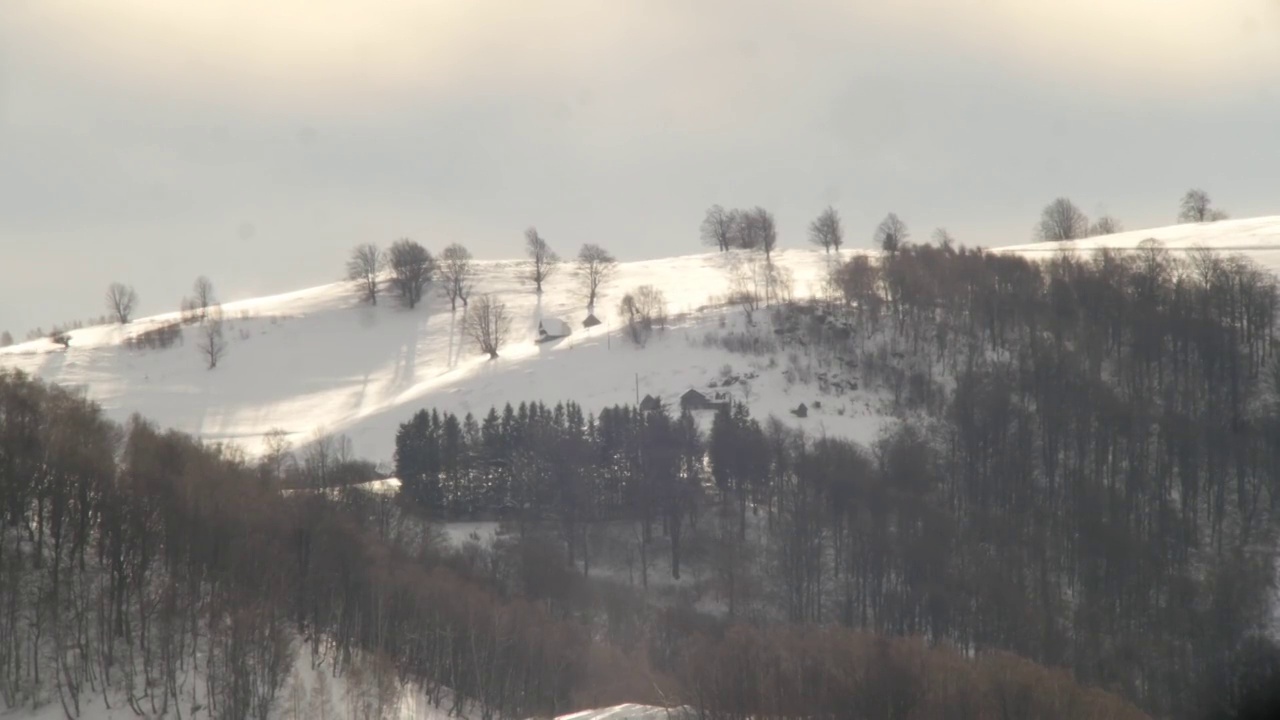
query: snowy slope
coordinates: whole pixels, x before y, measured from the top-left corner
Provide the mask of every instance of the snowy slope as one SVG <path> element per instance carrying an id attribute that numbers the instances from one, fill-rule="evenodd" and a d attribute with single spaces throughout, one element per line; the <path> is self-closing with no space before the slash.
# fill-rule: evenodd
<path id="1" fill-rule="evenodd" d="M 583 711 L 557 717 L 555 720 L 690 720 L 698 715 L 695 711 L 686 707 L 669 708 L 632 704 L 626 704 L 606 708 Z"/>
<path id="2" fill-rule="evenodd" d="M 1280 216 L 1221 221 L 1212 223 L 1189 223 L 1160 228 L 1126 232 L 1075 241 L 1025 244 L 994 248 L 995 251 L 1014 253 L 1034 259 L 1046 259 L 1061 251 L 1071 249 L 1083 255 L 1102 247 L 1127 251 L 1136 250 L 1145 239 L 1155 239 L 1175 256 L 1183 255 L 1199 247 L 1207 248 L 1224 255 L 1237 254 L 1245 256 L 1274 273 L 1280 273 Z"/>
<path id="3" fill-rule="evenodd" d="M 562 267 L 540 299 L 521 278 L 521 261 L 480 262 L 476 292 L 497 294 L 514 316 L 512 342 L 491 363 L 461 333 L 462 309 L 452 314 L 445 299 L 434 293 L 416 310 L 403 309 L 388 293 L 376 308 L 360 303 L 350 283 L 340 283 L 224 305 L 230 349 L 215 371 L 206 370 L 196 348 L 196 328 L 185 327 L 183 344 L 166 350 L 130 350 L 122 344 L 127 336 L 176 318 L 175 313 L 136 320 L 128 326 L 101 326 L 72 331 L 69 350 L 43 339 L 0 350 L 0 367 L 18 368 L 59 384 L 81 387 L 119 421 L 136 412 L 159 423 L 212 440 L 236 442 L 252 455 L 260 450 L 264 433 L 276 428 L 287 430 L 296 447 L 310 440 L 317 431 L 349 434 L 357 455 L 377 461 L 391 460 L 396 427 L 423 406 L 480 415 L 507 402 L 576 400 L 590 411 L 636 399 L 651 392 L 672 404 L 689 386 L 704 389 L 726 363 L 737 373 L 759 370 L 748 399 L 756 416 L 776 415 L 819 433 L 842 435 L 866 442 L 874 439 L 884 418 L 877 414 L 877 397 L 864 391 L 843 398 L 838 410 L 831 406 L 798 421 L 786 411 L 819 398 L 814 389 L 786 384 L 777 370 L 764 371 L 763 361 L 702 344 L 705 333 L 742 324 L 740 311 L 715 306 L 728 290 L 723 254 L 705 254 L 621 264 L 596 310 L 604 325 L 588 331 L 581 326 L 587 312 L 569 266 Z M 1280 271 L 1280 216 L 1143 230 L 1067 243 L 1040 243 L 995 249 L 1043 259 L 1068 247 L 1083 255 L 1101 246 L 1130 251 L 1147 238 L 1157 238 L 1176 255 L 1199 246 L 1246 255 L 1272 271 Z M 624 342 L 615 307 L 623 292 L 648 283 L 664 291 L 675 320 L 672 329 L 640 350 Z M 793 274 L 796 296 L 818 294 L 829 260 L 821 251 L 787 250 L 775 254 Z M 574 327 L 571 337 L 542 345 L 533 342 L 539 318 L 562 318 Z"/>
<path id="4" fill-rule="evenodd" d="M 447 300 L 434 293 L 415 310 L 404 309 L 388 293 L 375 308 L 360 302 L 350 283 L 337 283 L 286 294 L 224 304 L 229 351 L 216 369 L 207 371 L 197 349 L 197 328 L 185 327 L 182 345 L 162 350 L 131 350 L 122 345 L 127 336 L 178 318 L 174 313 L 136 320 L 126 326 L 101 326 L 72 331 L 68 350 L 45 339 L 0 349 L 0 367 L 18 368 L 58 384 L 81 387 L 119 421 L 136 412 L 158 423 L 217 441 L 231 441 L 256 454 L 266 433 L 276 427 L 287 431 L 296 446 L 309 441 L 317 430 L 350 435 L 357 455 L 378 461 L 392 459 L 396 427 L 423 406 L 480 415 L 507 402 L 575 400 L 593 413 L 606 405 L 635 401 L 638 376 L 639 394 L 653 393 L 672 403 L 691 386 L 703 387 L 728 363 L 739 373 L 748 370 L 748 357 L 702 346 L 701 338 L 725 317 L 729 327 L 742 322 L 741 311 L 720 308 L 698 311 L 723 296 L 728 288 L 722 255 L 713 253 L 621 264 L 595 311 L 604 324 L 588 331 L 581 326 L 587 313 L 570 268 L 562 267 L 540 299 L 520 277 L 523 262 L 480 262 L 475 292 L 498 295 L 514 317 L 511 341 L 495 362 L 477 352 L 462 332 L 463 309 L 451 313 Z M 641 350 L 624 341 L 616 316 L 616 304 L 626 291 L 648 283 L 664 291 L 674 326 Z M 828 261 L 822 253 L 794 249 L 777 253 L 780 263 L 793 272 L 796 296 L 808 296 L 820 285 Z M 812 392 L 789 397 L 778 372 L 751 387 L 753 411 L 785 415 L 787 409 L 815 398 Z M 846 415 L 807 419 L 814 428 L 871 440 L 879 423 L 850 408 Z M 533 341 L 541 317 L 562 318 L 574 327 L 571 337 L 541 345 Z"/>

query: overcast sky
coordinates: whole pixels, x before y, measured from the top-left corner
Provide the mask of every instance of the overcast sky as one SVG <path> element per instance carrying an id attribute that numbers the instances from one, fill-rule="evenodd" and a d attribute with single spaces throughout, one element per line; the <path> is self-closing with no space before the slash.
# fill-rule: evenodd
<path id="1" fill-rule="evenodd" d="M 136 285 L 144 313 L 172 310 L 198 274 L 209 275 L 225 300 L 293 289 L 338 279 L 349 246 L 409 236 L 433 249 L 462 241 L 480 258 L 518 255 L 523 228 L 533 223 L 563 255 L 596 241 L 627 260 L 698 251 L 697 225 L 709 204 L 762 205 L 775 211 L 783 246 L 802 246 L 807 222 L 829 202 L 843 214 L 850 246 L 867 246 L 877 220 L 895 210 L 920 240 L 941 225 L 966 244 L 988 246 L 1026 241 L 1043 204 L 1067 195 L 1091 215 L 1110 212 L 1132 229 L 1171 223 L 1182 191 L 1200 185 L 1234 216 L 1280 214 L 1280 0 L 0 0 L 0 326 L 20 338 L 31 328 L 103 313 L 103 289 L 115 279 Z"/>

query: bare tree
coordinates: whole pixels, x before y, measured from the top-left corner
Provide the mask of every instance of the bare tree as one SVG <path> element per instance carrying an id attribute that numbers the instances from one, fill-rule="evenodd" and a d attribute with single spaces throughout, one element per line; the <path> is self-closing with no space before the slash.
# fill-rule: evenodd
<path id="1" fill-rule="evenodd" d="M 1227 219 L 1228 215 L 1225 211 L 1212 207 L 1211 199 L 1207 192 L 1201 189 L 1190 189 L 1183 197 L 1180 205 L 1179 222 L 1210 222 Z"/>
<path id="2" fill-rule="evenodd" d="M 829 254 L 833 249 L 838 253 L 843 241 L 843 229 L 841 219 L 838 212 L 829 205 L 809 226 L 809 239 L 811 243 L 822 247 Z"/>
<path id="3" fill-rule="evenodd" d="M 1067 198 L 1061 197 L 1056 199 L 1043 209 L 1041 219 L 1036 230 L 1037 237 L 1043 241 L 1063 241 L 1079 239 L 1087 236 L 1089 229 L 1089 222 L 1087 216 Z"/>
<path id="4" fill-rule="evenodd" d="M 655 329 L 665 329 L 667 317 L 666 309 L 667 305 L 664 294 L 652 285 L 643 285 L 626 294 L 619 304 L 619 312 L 626 320 L 628 334 L 633 343 L 640 347 L 644 347 Z"/>
<path id="5" fill-rule="evenodd" d="M 728 210 L 717 204 L 708 209 L 700 228 L 700 235 L 705 245 L 717 247 L 722 252 L 727 251 L 734 245 L 735 235 L 736 211 Z"/>
<path id="6" fill-rule="evenodd" d="M 208 315 L 208 309 L 217 303 L 212 282 L 207 277 L 202 275 L 197 278 L 193 285 L 193 295 L 190 299 L 190 308 L 198 314 L 200 319 L 204 320 Z"/>
<path id="7" fill-rule="evenodd" d="M 505 305 L 488 293 L 477 298 L 477 303 L 466 310 L 465 328 L 468 334 L 482 352 L 487 353 L 491 359 L 496 359 L 500 348 L 504 345 L 509 335 L 511 320 Z"/>
<path id="8" fill-rule="evenodd" d="M 106 295 L 106 301 L 109 311 L 118 323 L 125 324 L 130 322 L 137 300 L 137 292 L 131 287 L 118 282 L 114 282 L 109 285 Z"/>
<path id="9" fill-rule="evenodd" d="M 891 212 L 886 217 L 877 227 L 874 236 L 874 240 L 884 251 L 890 255 L 896 254 L 906 242 L 909 236 L 906 224 L 896 214 Z"/>
<path id="10" fill-rule="evenodd" d="M 769 279 L 768 269 L 771 264 L 765 258 L 753 253 L 748 254 L 736 254 L 729 256 L 726 268 L 729 280 L 729 290 L 727 301 L 732 304 L 737 305 L 743 310 L 748 324 L 754 324 L 753 314 L 761 305 Z"/>
<path id="11" fill-rule="evenodd" d="M 1123 225 L 1117 218 L 1107 215 L 1103 215 L 1095 220 L 1090 227 L 1088 232 L 1089 236 L 1101 236 L 1115 234 L 1123 231 Z"/>
<path id="12" fill-rule="evenodd" d="M 541 295 L 543 283 L 556 272 L 561 258 L 549 246 L 545 239 L 540 236 L 534 226 L 525 230 L 526 250 L 532 264 L 527 278 L 535 284 L 535 292 Z"/>
<path id="13" fill-rule="evenodd" d="M 771 260 L 771 254 L 777 243 L 776 223 L 773 214 L 759 205 L 752 209 L 743 213 L 739 223 L 745 247 L 758 248 L 764 252 L 766 259 Z"/>
<path id="14" fill-rule="evenodd" d="M 223 315 L 221 306 L 215 305 L 205 309 L 205 321 L 201 328 L 197 348 L 206 361 L 208 370 L 216 369 L 218 363 L 226 353 L 227 345 L 223 328 Z"/>
<path id="15" fill-rule="evenodd" d="M 754 229 L 749 219 L 750 211 L 735 209 L 727 210 L 726 220 L 728 229 L 728 245 L 730 249 L 737 249 L 752 250 L 758 246 L 758 239 L 755 235 Z"/>
<path id="16" fill-rule="evenodd" d="M 943 227 L 939 227 L 934 230 L 931 237 L 934 243 L 941 249 L 945 251 L 951 251 L 955 244 L 955 240 L 948 230 Z"/>
<path id="17" fill-rule="evenodd" d="M 386 264 L 386 257 L 379 247 L 373 243 L 364 243 L 353 248 L 347 263 L 347 278 L 357 285 L 363 299 L 376 306 L 379 289 L 379 276 Z"/>
<path id="18" fill-rule="evenodd" d="M 465 308 L 470 294 L 475 270 L 472 261 L 472 255 L 465 247 L 457 243 L 453 243 L 446 247 L 439 256 L 439 271 L 443 289 L 451 304 L 451 310 L 456 310 L 457 301 L 461 300 Z"/>
<path id="19" fill-rule="evenodd" d="M 578 253 L 576 272 L 581 283 L 582 291 L 586 298 L 588 310 L 593 310 L 596 301 L 600 294 L 601 285 L 608 281 L 616 271 L 617 261 L 609 252 L 595 244 L 584 244 Z"/>
<path id="20" fill-rule="evenodd" d="M 392 282 L 404 303 L 412 310 L 422 298 L 424 289 L 431 280 L 436 268 L 435 262 L 429 251 L 419 244 L 406 238 L 397 241 L 392 245 L 388 253 L 388 264 L 392 273 Z"/>
<path id="21" fill-rule="evenodd" d="M 282 428 L 277 427 L 268 431 L 263 437 L 263 453 L 259 460 L 259 470 L 265 478 L 277 483 L 283 480 L 287 472 L 296 460 L 292 452 L 292 444 L 288 438 L 289 433 Z"/>
<path id="22" fill-rule="evenodd" d="M 0 347 L 7 347 L 14 344 L 14 339 L 11 333 L 7 330 L 0 333 Z"/>

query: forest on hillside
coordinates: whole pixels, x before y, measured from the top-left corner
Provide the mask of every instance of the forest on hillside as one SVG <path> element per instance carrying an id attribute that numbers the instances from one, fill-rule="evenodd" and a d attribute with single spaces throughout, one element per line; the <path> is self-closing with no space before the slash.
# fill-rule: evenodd
<path id="1" fill-rule="evenodd" d="M 0 706 L 59 704 L 74 718 L 87 700 L 126 704 L 135 712 L 226 718 L 306 717 L 282 698 L 289 670 L 300 656 L 342 675 L 362 677 L 369 691 L 359 717 L 387 717 L 405 687 L 422 688 L 446 709 L 484 718 L 543 716 L 625 701 L 691 705 L 704 717 L 1196 717 L 1232 707 L 1280 658 L 1267 633 L 1272 604 L 1280 462 L 1280 364 L 1274 352 L 1276 281 L 1244 260 L 1200 253 L 1178 260 L 1153 243 L 1134 253 L 1063 254 L 1043 264 L 979 251 L 903 243 L 877 263 L 861 255 L 835 263 L 823 294 L 805 302 L 787 298 L 764 273 L 749 329 L 714 331 L 701 340 L 758 356 L 791 347 L 779 371 L 837 401 L 850 392 L 837 373 L 876 390 L 897 420 L 866 447 L 793 421 L 756 417 L 742 402 L 704 422 L 662 406 L 592 408 L 517 402 L 475 418 L 425 409 L 403 424 L 396 438 L 399 496 L 374 495 L 347 485 L 374 474 L 343 442 L 325 438 L 294 451 L 279 437 L 261 459 L 133 420 L 121 428 L 80 396 L 12 372 L 0 379 Z M 438 531 L 439 520 L 500 518 L 496 540 L 453 545 Z"/>
<path id="2" fill-rule="evenodd" d="M 588 576 L 594 562 L 617 557 L 603 528 L 634 523 L 634 564 L 646 585 L 653 556 L 676 578 L 693 564 L 706 579 L 669 604 L 693 617 L 706 601 L 719 603 L 728 619 L 763 628 L 782 623 L 847 627 L 888 636 L 914 637 L 973 656 L 995 648 L 1071 672 L 1076 681 L 1120 694 L 1159 717 L 1196 716 L 1217 701 L 1229 703 L 1241 667 L 1274 664 L 1278 652 L 1269 638 L 1280 488 L 1280 360 L 1275 355 L 1276 280 L 1245 260 L 1199 251 L 1179 260 L 1152 241 L 1133 253 L 1062 254 L 1043 264 L 983 251 L 905 244 L 876 263 L 858 255 L 836 268 L 827 295 L 808 303 L 774 303 L 771 326 L 803 352 L 785 371 L 833 377 L 840 368 L 856 367 L 863 385 L 882 387 L 898 420 L 869 448 L 752 414 L 744 403 L 717 414 L 705 436 L 688 412 L 613 406 L 591 414 L 572 402 L 495 407 L 480 419 L 423 411 L 402 426 L 396 441 L 403 498 L 442 517 L 500 516 L 521 535 L 539 532 L 560 546 L 561 562 Z M 572 598 L 559 598 L 567 613 L 579 607 Z M 723 338 L 726 347 L 761 348 Z"/>

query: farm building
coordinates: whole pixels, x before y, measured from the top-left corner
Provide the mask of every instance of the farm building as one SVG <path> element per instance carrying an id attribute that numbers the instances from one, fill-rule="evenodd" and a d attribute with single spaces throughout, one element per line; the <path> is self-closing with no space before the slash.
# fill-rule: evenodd
<path id="1" fill-rule="evenodd" d="M 538 332 L 538 342 L 544 342 L 561 338 L 566 337 L 571 334 L 571 329 L 568 323 L 556 318 L 545 318 L 539 321 Z"/>

